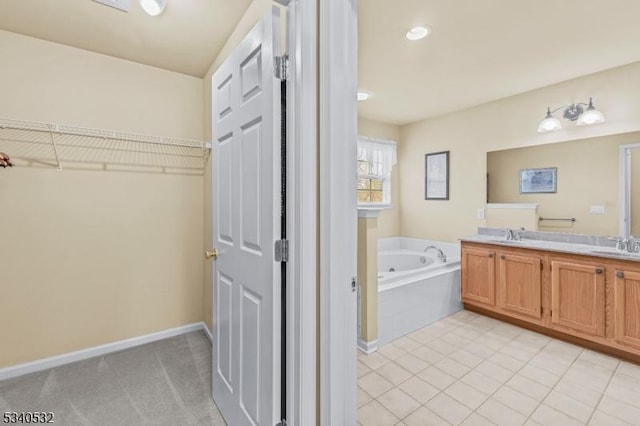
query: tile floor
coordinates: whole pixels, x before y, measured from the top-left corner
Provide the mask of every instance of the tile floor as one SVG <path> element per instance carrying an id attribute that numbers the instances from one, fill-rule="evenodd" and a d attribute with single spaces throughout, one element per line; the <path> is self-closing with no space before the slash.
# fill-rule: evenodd
<path id="1" fill-rule="evenodd" d="M 11 411 L 21 412 L 25 411 L 55 412 L 54 423 L 61 425 L 104 425 L 108 426 L 147 425 L 219 425 L 225 424 L 211 397 L 211 345 L 203 333 L 198 331 L 106 355 L 7 380 L 0 381 L 0 413 Z"/>
<path id="2" fill-rule="evenodd" d="M 640 425 L 640 367 L 629 363 L 467 311 L 461 311 L 453 315 L 382 347 L 373 355 L 358 355 L 358 423 L 365 426 L 406 425 L 452 425 L 559 426 L 590 425 L 597 426 Z"/>

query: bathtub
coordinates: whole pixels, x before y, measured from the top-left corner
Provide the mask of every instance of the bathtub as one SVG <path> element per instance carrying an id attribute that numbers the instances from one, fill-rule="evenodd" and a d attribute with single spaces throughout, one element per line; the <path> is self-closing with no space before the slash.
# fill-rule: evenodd
<path id="1" fill-rule="evenodd" d="M 460 294 L 460 244 L 404 238 L 380 240 L 378 250 L 378 347 L 452 314 L 462 309 Z M 447 262 L 440 261 L 434 250 L 424 253 L 424 248 L 431 245 L 441 248 L 447 256 Z"/>

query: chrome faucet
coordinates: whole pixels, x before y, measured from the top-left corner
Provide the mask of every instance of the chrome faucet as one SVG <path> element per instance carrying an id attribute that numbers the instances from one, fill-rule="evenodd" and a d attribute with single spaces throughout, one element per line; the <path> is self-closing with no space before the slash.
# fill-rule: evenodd
<path id="1" fill-rule="evenodd" d="M 509 241 L 521 241 L 523 235 L 525 230 L 524 228 L 520 228 L 519 230 L 507 229 L 505 229 L 505 239 Z"/>
<path id="2" fill-rule="evenodd" d="M 432 245 L 433 246 L 429 246 L 424 249 L 424 252 L 426 252 L 430 249 L 436 250 L 438 259 L 442 262 L 447 262 L 447 257 L 441 249 L 437 247 Z"/>
<path id="3" fill-rule="evenodd" d="M 623 252 L 630 253 L 640 253 L 640 240 L 635 237 L 631 235 L 628 237 L 620 237 L 610 238 L 608 239 L 616 242 L 616 249 Z"/>

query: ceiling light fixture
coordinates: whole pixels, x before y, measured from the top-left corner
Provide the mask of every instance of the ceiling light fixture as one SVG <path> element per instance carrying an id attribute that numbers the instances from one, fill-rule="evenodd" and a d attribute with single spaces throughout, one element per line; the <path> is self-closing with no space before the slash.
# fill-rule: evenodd
<path id="1" fill-rule="evenodd" d="M 558 130 L 562 128 L 561 122 L 556 118 L 552 114 L 564 108 L 563 114 L 563 118 L 570 121 L 576 121 L 576 125 L 583 126 L 604 123 L 605 119 L 603 114 L 593 106 L 592 98 L 590 98 L 588 103 L 578 103 L 560 107 L 552 111 L 548 108 L 545 118 L 541 121 L 538 127 L 538 132 L 542 133 L 554 131 Z M 586 111 L 582 106 L 587 106 Z"/>
<path id="2" fill-rule="evenodd" d="M 166 0 L 139 0 L 141 6 L 145 12 L 151 16 L 159 16 L 164 10 L 166 6 Z"/>
<path id="3" fill-rule="evenodd" d="M 422 39 L 426 37 L 431 34 L 431 28 L 427 26 L 417 26 L 408 31 L 405 36 L 408 40 L 414 41 Z"/>
<path id="4" fill-rule="evenodd" d="M 357 95 L 357 100 L 360 101 L 364 101 L 368 100 L 370 96 L 368 93 L 364 92 L 358 92 Z"/>

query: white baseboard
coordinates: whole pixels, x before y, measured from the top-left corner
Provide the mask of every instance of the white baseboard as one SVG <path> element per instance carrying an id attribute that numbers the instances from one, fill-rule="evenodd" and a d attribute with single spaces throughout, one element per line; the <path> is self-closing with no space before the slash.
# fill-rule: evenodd
<path id="1" fill-rule="evenodd" d="M 203 330 L 208 339 L 211 341 L 211 334 L 204 322 L 199 322 L 133 338 L 114 342 L 81 350 L 13 366 L 0 369 L 0 380 L 7 379 L 35 372 L 82 360 L 111 353 L 152 342 L 200 330 Z"/>
<path id="2" fill-rule="evenodd" d="M 375 340 L 368 342 L 360 338 L 358 338 L 358 342 L 357 343 L 358 349 L 365 353 L 366 354 L 370 354 L 376 351 L 377 351 L 378 347 L 378 342 L 379 341 Z"/>
<path id="3" fill-rule="evenodd" d="M 202 322 L 203 330 L 204 333 L 207 338 L 212 345 L 213 345 L 213 337 L 211 332 L 207 326 L 205 322 Z"/>

